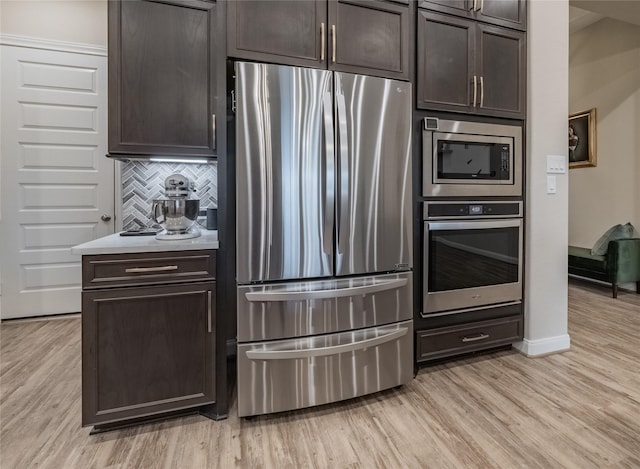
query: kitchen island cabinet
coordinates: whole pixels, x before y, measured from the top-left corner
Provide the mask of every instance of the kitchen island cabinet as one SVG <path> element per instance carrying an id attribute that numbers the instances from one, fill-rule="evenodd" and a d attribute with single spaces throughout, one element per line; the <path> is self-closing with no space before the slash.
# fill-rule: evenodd
<path id="1" fill-rule="evenodd" d="M 82 297 L 82 422 L 84 426 L 93 425 L 97 432 L 147 419 L 182 412 L 199 412 L 212 418 L 226 416 L 226 375 L 224 339 L 220 349 L 219 318 L 216 312 L 216 251 L 205 247 L 218 247 L 215 235 L 206 232 L 202 237 L 189 240 L 163 241 L 114 235 L 75 247 L 72 252 L 82 255 L 83 286 Z"/>
<path id="2" fill-rule="evenodd" d="M 271 63 L 318 68 L 397 79 L 409 80 L 411 51 L 413 10 L 406 1 L 354 0 L 273 1 L 237 0 L 228 2 L 228 19 L 227 40 L 229 57 Z"/>

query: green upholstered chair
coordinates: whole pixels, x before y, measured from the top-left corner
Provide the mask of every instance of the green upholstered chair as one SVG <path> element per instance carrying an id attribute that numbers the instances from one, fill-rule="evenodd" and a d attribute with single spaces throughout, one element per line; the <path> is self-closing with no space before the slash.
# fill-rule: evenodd
<path id="1" fill-rule="evenodd" d="M 613 298 L 617 298 L 619 284 L 636 282 L 636 292 L 640 294 L 640 238 L 628 238 L 609 241 L 606 255 L 598 255 L 592 254 L 591 249 L 572 246 L 569 246 L 568 259 L 568 269 L 570 274 L 611 283 Z"/>

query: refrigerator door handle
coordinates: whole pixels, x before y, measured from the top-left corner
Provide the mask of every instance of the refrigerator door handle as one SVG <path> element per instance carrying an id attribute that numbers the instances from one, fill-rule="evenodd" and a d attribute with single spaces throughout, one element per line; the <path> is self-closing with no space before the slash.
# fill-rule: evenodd
<path id="1" fill-rule="evenodd" d="M 276 302 L 305 300 L 335 298 L 346 297 L 374 293 L 401 288 L 407 285 L 409 279 L 405 277 L 370 285 L 333 289 L 305 291 L 294 291 L 278 290 L 249 292 L 245 294 L 246 299 L 251 302 Z"/>
<path id="2" fill-rule="evenodd" d="M 377 346 L 397 339 L 407 334 L 409 329 L 405 327 L 396 330 L 390 333 L 373 338 L 351 343 L 334 346 L 297 350 L 252 350 L 245 352 L 247 358 L 253 360 L 283 360 L 325 356 L 351 352 Z"/>
<path id="3" fill-rule="evenodd" d="M 323 96 L 323 118 L 325 141 L 325 158 L 326 170 L 324 194 L 324 201 L 325 205 L 323 230 L 324 250 L 327 253 L 331 253 L 333 246 L 333 239 L 332 235 L 334 214 L 335 196 L 335 145 L 333 115 L 333 105 L 332 94 L 326 91 Z"/>
<path id="4" fill-rule="evenodd" d="M 339 137 L 338 141 L 339 155 L 338 187 L 337 226 L 337 236 L 336 251 L 340 254 L 341 246 L 345 246 L 348 227 L 343 226 L 347 221 L 348 208 L 349 182 L 348 176 L 349 172 L 349 148 L 347 124 L 345 96 L 338 89 L 338 80 L 336 80 L 336 96 Z"/>

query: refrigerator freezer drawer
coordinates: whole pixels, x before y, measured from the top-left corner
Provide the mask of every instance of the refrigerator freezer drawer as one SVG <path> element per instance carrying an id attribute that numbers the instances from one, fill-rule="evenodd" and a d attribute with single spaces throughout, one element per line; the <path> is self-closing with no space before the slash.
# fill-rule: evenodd
<path id="1" fill-rule="evenodd" d="M 412 272 L 344 279 L 337 279 L 238 287 L 238 298 L 237 335 L 240 342 L 280 339 L 331 333 L 388 324 L 412 318 Z"/>
<path id="2" fill-rule="evenodd" d="M 324 404 L 364 395 L 407 383 L 413 378 L 413 320 L 385 326 L 322 336 L 259 343 L 239 344 L 238 349 L 238 412 L 241 417 L 289 410 Z"/>

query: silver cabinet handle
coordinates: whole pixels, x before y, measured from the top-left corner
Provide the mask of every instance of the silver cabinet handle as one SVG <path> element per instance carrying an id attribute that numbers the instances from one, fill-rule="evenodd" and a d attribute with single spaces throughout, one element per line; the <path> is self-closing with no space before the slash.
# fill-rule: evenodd
<path id="1" fill-rule="evenodd" d="M 401 288 L 408 283 L 408 278 L 400 278 L 389 281 L 376 284 L 336 289 L 305 291 L 288 291 L 276 290 L 264 292 L 251 292 L 244 294 L 247 300 L 253 302 L 271 302 L 302 300 L 346 297 L 374 293 Z"/>
<path id="2" fill-rule="evenodd" d="M 320 35 L 321 33 L 321 42 L 320 61 L 324 63 L 325 57 L 325 23 L 321 21 Z"/>
<path id="3" fill-rule="evenodd" d="M 326 193 L 324 198 L 325 206 L 324 235 L 323 233 L 325 246 L 324 247 L 326 253 L 331 253 L 333 244 L 333 225 L 335 198 L 335 171 L 334 173 L 335 157 L 334 128 L 333 115 L 333 104 L 332 93 L 325 92 L 323 98 L 323 106 L 325 134 L 325 151 L 326 173 L 325 189 Z"/>
<path id="4" fill-rule="evenodd" d="M 337 40 L 336 33 L 336 29 L 335 25 L 331 25 L 332 39 L 332 62 L 335 63 L 336 61 L 336 44 Z"/>
<path id="5" fill-rule="evenodd" d="M 473 5 L 471 10 L 474 11 L 478 10 L 477 9 L 477 0 L 473 0 Z"/>
<path id="6" fill-rule="evenodd" d="M 124 269 L 126 273 L 139 273 L 160 272 L 173 271 L 178 270 L 178 265 L 167 265 L 169 266 L 149 267 L 136 267 Z"/>
<path id="7" fill-rule="evenodd" d="M 253 360 L 283 360 L 325 356 L 365 349 L 395 340 L 407 334 L 409 328 L 402 328 L 385 335 L 353 343 L 312 349 L 300 350 L 263 350 L 252 350 L 245 352 L 248 359 Z"/>
<path id="8" fill-rule="evenodd" d="M 476 107 L 477 95 L 477 77 L 475 74 L 473 77 L 473 107 Z"/>
<path id="9" fill-rule="evenodd" d="M 469 342 L 473 342 L 486 339 L 490 337 L 488 334 L 481 333 L 477 335 L 469 337 L 467 336 L 463 337 L 462 342 L 466 343 Z"/>
<path id="10" fill-rule="evenodd" d="M 217 145 L 216 128 L 216 114 L 212 114 L 212 149 L 215 150 L 217 149 Z"/>
<path id="11" fill-rule="evenodd" d="M 484 0 L 480 0 L 480 11 L 482 14 L 484 5 Z"/>
<path id="12" fill-rule="evenodd" d="M 212 331 L 212 293 L 209 289 L 208 294 L 208 332 L 211 333 Z"/>
<path id="13" fill-rule="evenodd" d="M 483 107 L 484 95 L 484 87 L 483 76 L 480 76 L 480 105 L 481 109 Z"/>
<path id="14" fill-rule="evenodd" d="M 111 216 L 107 214 L 103 214 L 101 217 L 101 220 L 105 222 L 106 222 L 110 221 L 112 217 Z"/>

